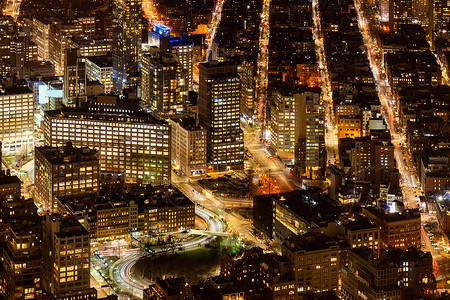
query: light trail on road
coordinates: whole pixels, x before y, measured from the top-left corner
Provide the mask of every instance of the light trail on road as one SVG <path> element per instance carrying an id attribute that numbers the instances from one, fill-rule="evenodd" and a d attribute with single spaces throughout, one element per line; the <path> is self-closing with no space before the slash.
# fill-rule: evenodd
<path id="1" fill-rule="evenodd" d="M 160 19 L 160 17 L 156 8 L 155 2 L 152 0 L 143 0 L 142 3 L 142 8 L 144 15 L 144 17 L 148 19 L 150 23 L 162 21 Z"/>
<path id="2" fill-rule="evenodd" d="M 208 28 L 205 40 L 206 50 L 207 48 L 203 61 L 209 61 L 212 52 L 212 48 L 214 40 L 221 22 L 222 15 L 222 11 L 225 0 L 217 0 L 214 9 L 211 21 L 208 25 Z"/>
<path id="3" fill-rule="evenodd" d="M 4 10 L 3 9 L 3 14 L 6 15 L 12 16 L 16 21 L 19 16 L 20 12 L 20 10 L 21 0 L 7 0 L 6 3 Z"/>
<path id="4" fill-rule="evenodd" d="M 321 88 L 324 105 L 325 113 L 326 130 L 325 137 L 325 142 L 327 153 L 327 162 L 330 164 L 335 164 L 339 161 L 338 142 L 338 133 L 334 111 L 333 104 L 331 81 L 330 81 L 326 58 L 323 42 L 323 35 L 321 25 L 320 12 L 318 2 L 318 0 L 312 0 L 313 22 L 313 28 L 312 30 L 315 46 L 317 56 L 319 73 L 321 78 Z"/>
<path id="5" fill-rule="evenodd" d="M 137 262 L 149 254 L 142 251 L 137 253 L 134 250 L 133 253 L 125 256 L 121 258 L 112 265 L 109 271 L 111 277 L 116 285 L 123 291 L 135 297 L 142 298 L 143 290 L 149 286 L 153 282 L 145 278 L 136 278 L 133 276 L 132 269 Z M 225 230 L 225 226 L 222 221 L 217 215 L 208 210 L 196 207 L 196 215 L 203 219 L 207 224 L 207 231 L 214 232 L 222 232 Z M 211 240 L 216 238 L 216 236 L 204 235 L 200 235 L 193 239 L 180 245 L 184 250 L 193 248 L 199 245 L 207 243 Z M 164 251 L 161 249 L 154 249 L 151 254 L 158 254 Z"/>
<path id="6" fill-rule="evenodd" d="M 261 16 L 261 20 L 259 28 L 259 51 L 257 61 L 256 99 L 258 100 L 258 120 L 264 120 L 265 112 L 264 114 L 265 108 L 267 95 L 268 75 L 269 51 L 268 47 L 269 43 L 270 31 L 270 25 L 269 21 L 270 17 L 270 0 L 263 0 L 263 3 Z"/>
<path id="7" fill-rule="evenodd" d="M 355 8 L 357 13 L 359 29 L 363 37 L 367 55 L 376 84 L 379 98 L 383 108 L 382 113 L 384 119 L 390 131 L 392 143 L 395 148 L 395 156 L 398 169 L 402 179 L 402 189 L 404 197 L 404 201 L 407 207 L 415 208 L 419 205 L 416 200 L 419 196 L 415 189 L 418 185 L 414 177 L 409 171 L 415 169 L 411 164 L 407 167 L 402 151 L 402 147 L 404 140 L 402 133 L 396 129 L 400 129 L 397 119 L 399 120 L 397 100 L 393 95 L 389 81 L 388 83 L 385 67 L 382 58 L 382 51 L 377 44 L 376 39 L 371 36 L 368 27 L 369 22 L 362 12 L 360 0 L 355 0 Z"/>

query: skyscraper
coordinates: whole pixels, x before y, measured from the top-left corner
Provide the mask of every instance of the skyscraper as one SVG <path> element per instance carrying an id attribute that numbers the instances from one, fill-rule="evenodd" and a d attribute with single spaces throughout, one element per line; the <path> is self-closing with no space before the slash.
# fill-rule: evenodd
<path id="1" fill-rule="evenodd" d="M 70 294 L 78 291 L 78 297 L 75 299 L 92 299 L 91 296 L 96 296 L 96 292 L 95 288 L 90 289 L 90 246 L 89 241 L 90 237 L 88 231 L 71 215 L 46 215 L 43 224 L 43 245 L 42 276 L 41 281 L 43 287 L 47 293 L 54 294 L 57 298 L 65 294 L 68 299 L 73 299 Z"/>
<path id="2" fill-rule="evenodd" d="M 33 149 L 34 141 L 33 135 L 34 117 L 34 94 L 26 85 L 17 82 L 9 77 L 9 80 L 2 82 L 2 86 L 0 89 L 0 106 L 3 112 L 0 116 L 0 139 L 2 142 L 3 151 L 10 154 L 27 153 Z"/>
<path id="3" fill-rule="evenodd" d="M 174 54 L 160 52 L 155 55 L 143 55 L 142 64 L 142 98 L 145 104 L 163 114 L 171 114 L 180 113 L 185 110 L 188 94 L 189 85 L 187 73 Z"/>
<path id="4" fill-rule="evenodd" d="M 199 90 L 198 113 L 199 124 L 207 129 L 207 157 L 209 168 L 215 171 L 223 171 L 233 169 L 243 169 L 244 154 L 243 133 L 240 127 L 239 115 L 240 113 L 240 81 L 237 71 L 237 66 L 229 62 L 223 62 L 211 61 L 206 63 L 201 63 L 199 67 Z"/>
<path id="5" fill-rule="evenodd" d="M 86 68 L 86 59 L 80 56 L 80 51 L 77 49 L 68 49 L 66 53 L 65 65 L 64 72 L 64 104 L 69 107 L 75 107 L 77 104 L 77 99 L 80 99 L 86 96 L 86 87 L 87 83 Z"/>
<path id="6" fill-rule="evenodd" d="M 120 93 L 125 86 L 134 87 L 138 84 L 138 66 L 141 49 L 141 36 L 142 0 L 114 0 L 113 13 L 114 17 L 113 60 L 113 90 Z"/>

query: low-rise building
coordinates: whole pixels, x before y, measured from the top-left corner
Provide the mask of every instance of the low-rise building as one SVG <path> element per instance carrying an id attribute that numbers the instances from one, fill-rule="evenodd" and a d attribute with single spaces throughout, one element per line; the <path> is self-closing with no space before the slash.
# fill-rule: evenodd
<path id="1" fill-rule="evenodd" d="M 350 248 L 354 248 L 365 247 L 372 249 L 374 254 L 378 255 L 379 250 L 380 246 L 380 227 L 372 223 L 366 218 L 361 218 L 357 220 L 344 225 L 344 233 L 345 239 L 350 246 Z"/>
<path id="2" fill-rule="evenodd" d="M 21 180 L 16 176 L 10 176 L 0 171 L 0 201 L 9 200 L 15 199 L 16 200 L 20 198 L 21 196 Z"/>
<path id="3" fill-rule="evenodd" d="M 367 216 L 371 221 L 381 228 L 380 234 L 381 242 L 381 248 L 393 247 L 398 248 L 405 249 L 413 247 L 417 248 L 421 246 L 421 235 L 420 231 L 421 225 L 421 221 L 420 212 L 417 210 L 406 210 L 402 212 L 393 213 L 384 211 L 384 210 L 374 207 L 364 207 L 362 210 L 363 214 Z"/>
<path id="4" fill-rule="evenodd" d="M 188 281 L 183 277 L 177 278 L 169 278 L 165 279 L 157 278 L 154 284 L 150 285 L 151 286 L 143 291 L 143 300 L 189 300 L 194 299 L 191 287 Z"/>
<path id="5" fill-rule="evenodd" d="M 343 299 L 380 299 L 401 300 L 401 290 L 398 284 L 399 279 L 398 266 L 394 263 L 383 260 L 376 259 L 372 250 L 365 248 L 361 249 L 355 249 L 348 252 L 348 265 L 341 268 L 342 286 L 340 294 Z"/>
<path id="6" fill-rule="evenodd" d="M 373 254 L 372 250 L 365 247 L 351 249 L 348 254 L 348 263 L 341 267 L 341 279 L 342 283 L 341 296 L 344 299 L 412 299 L 421 298 L 427 294 L 433 294 L 436 289 L 436 280 L 433 274 L 433 260 L 430 252 L 423 252 L 413 248 L 405 250 L 392 248 L 380 250 L 379 258 Z"/>

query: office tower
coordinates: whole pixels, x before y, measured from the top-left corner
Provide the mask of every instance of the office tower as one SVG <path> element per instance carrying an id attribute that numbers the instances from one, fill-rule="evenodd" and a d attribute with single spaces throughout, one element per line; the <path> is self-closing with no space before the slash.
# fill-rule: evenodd
<path id="1" fill-rule="evenodd" d="M 325 165 L 322 160 L 324 149 L 324 137 L 325 133 L 324 118 L 324 112 L 319 88 L 301 88 L 288 86 L 277 88 L 273 95 L 273 103 L 271 109 L 271 116 L 270 120 L 271 128 L 271 148 L 274 153 L 289 163 L 295 162 L 302 167 L 300 171 L 302 175 L 312 179 L 317 179 L 323 174 Z"/>
<path id="2" fill-rule="evenodd" d="M 383 22 L 388 23 L 390 31 L 398 31 L 401 24 L 407 23 L 411 23 L 414 18 L 413 3 L 415 1 L 407 0 L 378 0 L 378 5 L 380 12 L 380 20 Z"/>
<path id="3" fill-rule="evenodd" d="M 447 28 L 450 24 L 450 2 L 447 1 L 449 0 L 435 0 L 437 1 L 433 1 L 429 4 L 430 10 L 430 25 L 432 24 L 433 29 L 437 30 L 441 28 Z"/>
<path id="4" fill-rule="evenodd" d="M 353 181 L 360 183 L 367 183 L 371 182 L 375 193 L 379 192 L 380 185 L 390 185 L 395 186 L 397 183 L 392 175 L 396 170 L 396 165 L 394 153 L 395 149 L 390 140 L 390 135 L 383 130 L 379 131 L 375 130 L 371 132 L 371 136 L 356 138 L 354 142 L 354 145 L 351 150 L 351 159 L 353 175 Z"/>
<path id="5" fill-rule="evenodd" d="M 122 172 L 128 181 L 135 181 L 140 177 L 145 183 L 162 184 L 170 183 L 171 165 L 170 158 L 171 134 L 170 127 L 165 121 L 159 120 L 145 113 L 131 113 L 125 109 L 106 108 L 106 109 L 92 107 L 88 110 L 84 109 L 66 109 L 46 112 L 44 123 L 44 137 L 47 145 L 56 147 L 63 146 L 66 142 L 71 141 L 75 147 L 86 146 L 100 151 L 100 163 L 102 171 L 109 171 Z"/>
<path id="6" fill-rule="evenodd" d="M 240 76 L 241 86 L 241 99 L 240 103 L 241 113 L 245 116 L 252 117 L 255 109 L 255 78 L 256 74 L 254 64 L 248 61 L 244 61 L 241 66 L 241 72 Z"/>
<path id="7" fill-rule="evenodd" d="M 113 5 L 113 11 L 114 21 L 113 28 L 114 32 L 113 45 L 113 82 L 114 92 L 120 93 L 125 86 L 130 87 L 136 87 L 138 82 L 138 66 L 141 53 L 141 30 L 142 4 L 142 0 L 114 0 Z"/>
<path id="8" fill-rule="evenodd" d="M 19 200 L 0 202 L 0 217 L 1 223 L 0 236 L 6 236 L 5 243 L 1 252 L 3 268 L 1 282 L 3 282 L 2 292 L 4 293 L 5 299 L 37 299 L 42 292 L 40 281 L 42 256 L 41 250 L 42 244 L 42 226 L 40 217 L 37 214 L 37 209 L 32 199 L 26 200 Z"/>
<path id="9" fill-rule="evenodd" d="M 40 60 L 45 60 L 49 58 L 49 35 L 50 27 L 51 23 L 47 20 L 41 18 L 33 17 L 32 25 L 31 27 L 32 41 L 37 45 L 38 53 Z"/>
<path id="10" fill-rule="evenodd" d="M 58 147 L 35 147 L 35 197 L 36 205 L 47 211 L 57 211 L 56 196 L 62 196 L 81 193 L 98 193 L 99 189 L 99 154 L 97 150 L 90 149 L 86 147 L 80 148 L 73 147 L 71 142 L 67 142 L 66 146 Z"/>
<path id="11" fill-rule="evenodd" d="M 92 295 L 97 293 L 95 289 L 90 289 L 90 245 L 89 234 L 85 228 L 71 215 L 50 214 L 45 216 L 43 223 L 43 239 L 42 275 L 41 282 L 43 288 L 47 293 L 55 295 L 58 299 L 63 296 L 67 299 L 73 299 L 71 293 L 78 293 L 77 299 L 91 299 Z"/>
<path id="12" fill-rule="evenodd" d="M 102 56 L 95 56 L 87 57 L 85 61 L 86 65 L 86 75 L 89 80 L 94 81 L 99 81 L 104 87 L 104 93 L 111 93 L 113 86 L 113 79 L 112 81 L 113 73 L 112 59 L 111 55 L 106 55 Z"/>
<path id="13" fill-rule="evenodd" d="M 171 186 L 161 186 L 155 188 L 148 196 L 148 203 L 141 204 L 144 215 L 142 219 L 148 220 L 140 230 L 143 230 L 143 234 L 162 233 L 193 229 L 195 222 L 195 204 L 179 190 Z"/>
<path id="14" fill-rule="evenodd" d="M 77 101 L 85 100 L 86 94 L 87 77 L 86 74 L 86 59 L 80 56 L 80 51 L 77 49 L 67 49 L 64 71 L 64 104 L 69 107 L 74 107 L 78 105 Z"/>
<path id="15" fill-rule="evenodd" d="M 339 248 L 338 244 L 323 234 L 307 233 L 303 235 L 288 239 L 282 246 L 282 253 L 288 257 L 294 270 L 294 278 L 298 283 L 298 292 L 305 292 L 312 291 L 317 292 L 329 291 L 332 290 L 337 292 L 339 284 L 338 280 L 339 276 Z"/>
<path id="16" fill-rule="evenodd" d="M 4 80 L 0 89 L 0 106 L 3 112 L 0 116 L 0 139 L 2 143 L 3 152 L 7 154 L 27 154 L 32 151 L 34 144 L 34 93 L 24 84 L 17 82 L 11 78 L 8 78 L 5 82 Z"/>
<path id="17" fill-rule="evenodd" d="M 95 34 L 96 28 L 96 20 L 95 16 L 90 15 L 86 15 L 84 16 L 77 16 L 76 20 L 77 18 L 78 23 L 81 23 L 83 30 L 84 33 L 87 34 Z"/>
<path id="18" fill-rule="evenodd" d="M 49 32 L 49 60 L 55 68 L 55 73 L 58 77 L 64 75 L 64 69 L 66 56 L 66 52 L 68 41 L 69 36 L 83 33 L 83 28 L 80 23 L 70 22 L 60 22 L 62 23 L 51 24 Z"/>
<path id="19" fill-rule="evenodd" d="M 416 249 L 392 249 L 380 250 L 380 257 L 373 256 L 370 250 L 365 248 L 359 248 L 348 251 L 348 264 L 341 267 L 341 279 L 342 285 L 340 295 L 342 299 L 402 299 L 425 298 L 429 295 L 433 295 L 436 291 L 436 279 L 433 273 L 433 258 L 430 252 L 423 252 Z"/>
<path id="20" fill-rule="evenodd" d="M 99 56 L 103 56 L 108 54 L 108 52 L 112 52 L 112 44 L 105 39 L 99 38 L 100 39 L 92 38 L 88 35 L 82 34 L 70 37 L 67 41 L 67 48 L 76 48 L 80 50 L 80 56 L 85 57 Z"/>
<path id="21" fill-rule="evenodd" d="M 206 171 L 206 154 L 207 150 L 206 143 L 206 129 L 196 124 L 196 120 L 193 118 L 184 117 L 186 118 L 169 118 L 168 121 L 172 129 L 172 142 L 171 156 L 174 163 L 174 170 L 183 174 L 190 175 L 201 174 Z"/>
<path id="22" fill-rule="evenodd" d="M 270 121 L 271 127 L 271 150 L 283 160 L 293 160 L 295 155 L 296 145 L 299 140 L 307 139 L 312 141 L 319 132 L 313 127 L 316 122 L 316 111 L 312 106 L 320 101 L 320 89 L 305 89 L 290 87 L 283 88 L 279 87 L 273 94 L 273 100 L 271 110 L 271 117 Z M 312 155 L 314 151 L 310 151 L 310 146 L 316 146 L 308 143 L 305 152 L 310 154 L 304 156 L 307 161 L 315 159 Z M 313 166 L 312 161 L 307 165 Z M 321 128 L 316 129 L 321 131 Z"/>
<path id="23" fill-rule="evenodd" d="M 212 61 L 207 63 L 201 63 L 199 67 L 199 87 L 198 116 L 199 124 L 207 129 L 207 158 L 210 169 L 216 171 L 224 171 L 234 169 L 242 169 L 244 156 L 243 132 L 240 128 L 240 122 L 239 118 L 240 110 L 240 82 L 236 65 L 229 62 L 222 62 Z"/>
<path id="24" fill-rule="evenodd" d="M 187 73 L 174 54 L 159 52 L 154 55 L 143 55 L 142 64 L 142 98 L 145 104 L 154 110 L 164 115 L 182 113 L 186 110 L 188 93 L 188 78 Z"/>
<path id="25" fill-rule="evenodd" d="M 194 44 L 192 40 L 188 40 L 183 36 L 177 39 L 170 39 L 170 46 L 172 54 L 176 55 L 180 64 L 187 74 L 188 85 L 189 89 L 192 89 L 193 83 L 193 70 L 194 48 Z"/>

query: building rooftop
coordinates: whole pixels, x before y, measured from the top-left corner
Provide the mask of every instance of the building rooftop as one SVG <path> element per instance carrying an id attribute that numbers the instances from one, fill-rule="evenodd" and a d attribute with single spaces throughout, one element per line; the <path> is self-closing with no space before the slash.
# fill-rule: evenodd
<path id="1" fill-rule="evenodd" d="M 308 252 L 328 249 L 331 247 L 338 247 L 337 242 L 329 238 L 329 237 L 322 233 L 319 234 L 315 232 L 309 232 L 301 236 L 292 237 L 287 239 L 284 244 L 285 247 L 292 251 L 304 251 Z"/>
<path id="2" fill-rule="evenodd" d="M 59 229 L 58 227 L 55 233 L 58 237 L 63 238 L 84 235 L 88 235 L 88 232 L 78 220 L 72 215 L 68 214 L 64 215 L 58 214 L 52 214 L 48 216 L 52 222 L 58 222 Z"/>
<path id="3" fill-rule="evenodd" d="M 355 231 L 362 230 L 378 228 L 380 228 L 374 224 L 373 225 L 367 217 L 361 217 L 356 220 L 344 225 L 345 230 Z"/>
<path id="4" fill-rule="evenodd" d="M 189 131 L 205 129 L 202 126 L 198 125 L 195 118 L 186 116 L 181 116 L 183 117 L 171 117 L 170 119 L 175 122 L 179 124 L 182 128 Z"/>
<path id="5" fill-rule="evenodd" d="M 181 290 L 186 286 L 188 286 L 188 283 L 184 277 L 180 277 L 176 278 L 169 278 L 165 279 L 157 278 L 156 280 L 156 284 L 160 286 L 169 296 L 172 296 L 180 294 L 180 290 Z"/>
<path id="6" fill-rule="evenodd" d="M 111 107 L 106 108 L 99 106 L 100 107 L 76 108 L 69 108 L 67 107 L 60 110 L 55 110 L 47 111 L 44 113 L 50 117 L 59 118 L 84 119 L 92 120 L 113 121 L 127 123 L 140 123 L 163 124 L 167 124 L 166 120 L 160 120 L 149 114 L 143 111 L 134 112 L 126 111 L 119 109 L 109 108 Z"/>
<path id="7" fill-rule="evenodd" d="M 42 146 L 44 147 L 36 147 L 36 151 L 37 151 L 48 161 L 53 165 L 59 164 L 74 163 L 85 161 L 99 161 L 99 154 L 98 150 L 87 148 L 89 147 L 83 147 L 79 148 L 73 147 L 71 142 L 67 142 L 66 146 L 58 147 Z"/>
<path id="8" fill-rule="evenodd" d="M 388 222 L 392 222 L 417 219 L 421 220 L 420 219 L 420 214 L 419 210 L 415 209 L 407 209 L 403 212 L 393 213 L 389 213 L 379 208 L 371 206 L 370 206 L 362 208 L 364 213 L 365 209 L 368 212 L 372 214 L 382 220 Z"/>
<path id="9" fill-rule="evenodd" d="M 104 55 L 102 56 L 94 56 L 86 57 L 86 59 L 90 61 L 97 66 L 101 68 L 105 68 L 112 67 L 112 56 L 110 55 Z"/>
<path id="10" fill-rule="evenodd" d="M 0 172 L 0 185 L 13 184 L 20 184 L 22 183 L 20 179 L 16 176 L 12 176 L 4 174 Z"/>

